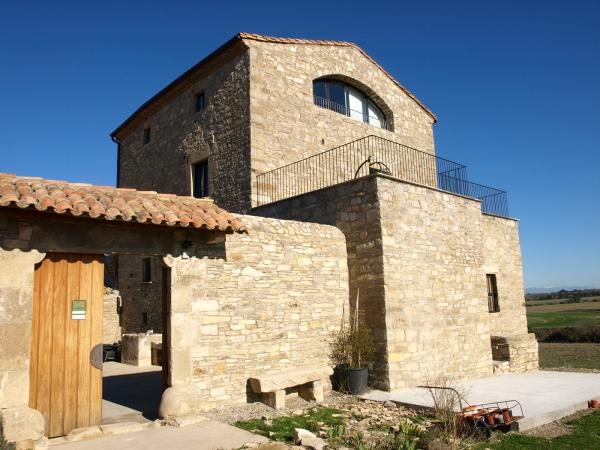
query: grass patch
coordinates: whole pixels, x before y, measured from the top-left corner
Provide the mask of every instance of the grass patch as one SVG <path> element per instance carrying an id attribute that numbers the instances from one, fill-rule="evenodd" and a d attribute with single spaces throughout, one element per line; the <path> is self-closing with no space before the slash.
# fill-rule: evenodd
<path id="1" fill-rule="evenodd" d="M 539 356 L 540 368 L 572 368 L 595 369 L 600 369 L 600 344 L 592 343 L 539 343 Z"/>
<path id="2" fill-rule="evenodd" d="M 294 428 L 304 428 L 318 435 L 319 430 L 324 425 L 318 425 L 321 423 L 327 426 L 333 427 L 344 424 L 344 417 L 334 417 L 334 415 L 342 415 L 343 411 L 332 408 L 314 408 L 299 416 L 285 416 L 273 418 L 270 426 L 261 419 L 257 419 L 246 421 L 242 421 L 234 423 L 236 427 L 262 435 L 278 441 L 289 442 L 293 441 L 293 434 Z"/>
<path id="3" fill-rule="evenodd" d="M 528 308 L 527 315 L 528 325 L 530 328 L 543 327 L 551 328 L 585 326 L 591 326 L 600 324 L 600 308 L 596 309 L 580 309 L 572 308 L 568 310 L 561 311 L 541 312 L 536 312 L 530 311 L 534 308 Z"/>
<path id="4" fill-rule="evenodd" d="M 533 449 L 556 450 L 586 450 L 600 447 L 600 411 L 597 412 L 568 423 L 574 429 L 571 433 L 551 439 L 536 437 L 515 433 L 511 433 L 504 435 L 500 435 L 497 441 L 483 444 L 478 448 L 483 449 L 488 448 L 496 450 L 516 450 Z"/>

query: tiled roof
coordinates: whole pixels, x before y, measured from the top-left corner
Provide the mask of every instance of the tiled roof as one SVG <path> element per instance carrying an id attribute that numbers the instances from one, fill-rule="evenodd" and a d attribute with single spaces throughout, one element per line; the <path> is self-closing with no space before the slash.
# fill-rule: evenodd
<path id="1" fill-rule="evenodd" d="M 220 208 L 210 199 L 203 199 L 129 189 L 52 180 L 33 177 L 23 177 L 12 174 L 0 173 L 0 207 L 14 207 L 82 217 L 169 226 L 186 227 L 224 231 L 243 231 L 243 226 L 237 217 Z"/>
<path id="2" fill-rule="evenodd" d="M 143 113 L 153 110 L 154 106 L 159 99 L 165 100 L 171 95 L 177 92 L 193 80 L 197 71 L 208 65 L 227 50 L 238 44 L 244 40 L 251 40 L 276 43 L 291 44 L 301 44 L 324 45 L 343 46 L 355 48 L 374 64 L 393 82 L 431 116 L 435 122 L 437 119 L 433 112 L 420 101 L 416 97 L 363 50 L 357 45 L 350 42 L 330 40 L 317 40 L 290 38 L 283 38 L 267 36 L 250 33 L 240 32 L 212 53 L 189 69 L 143 104 L 118 127 L 111 134 L 112 137 L 117 137 L 122 130 L 135 119 Z"/>
<path id="3" fill-rule="evenodd" d="M 291 38 L 281 38 L 241 32 L 237 35 L 243 39 L 253 40 L 267 42 L 289 44 L 302 44 L 323 45 L 340 46 L 353 47 L 361 53 L 375 65 L 392 81 L 403 91 L 420 106 L 437 122 L 437 119 L 434 113 L 418 99 L 416 97 L 378 63 L 372 58 L 360 47 L 354 43 L 345 41 L 325 40 L 318 40 Z"/>

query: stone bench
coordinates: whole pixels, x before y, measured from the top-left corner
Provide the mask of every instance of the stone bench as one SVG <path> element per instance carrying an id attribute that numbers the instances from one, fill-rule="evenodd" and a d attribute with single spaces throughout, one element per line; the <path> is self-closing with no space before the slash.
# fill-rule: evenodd
<path id="1" fill-rule="evenodd" d="M 297 390 L 298 395 L 306 401 L 310 401 L 323 402 L 323 381 L 333 373 L 332 369 L 328 367 L 321 367 L 316 369 L 292 369 L 267 373 L 264 374 L 259 377 L 249 378 L 250 388 L 256 394 L 260 394 L 263 403 L 276 409 L 281 409 L 285 407 L 285 399 L 288 390 Z"/>

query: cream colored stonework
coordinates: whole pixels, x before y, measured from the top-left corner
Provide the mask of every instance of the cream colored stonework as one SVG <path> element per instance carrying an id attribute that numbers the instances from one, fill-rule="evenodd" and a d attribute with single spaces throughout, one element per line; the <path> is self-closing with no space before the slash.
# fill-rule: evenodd
<path id="1" fill-rule="evenodd" d="M 171 383 L 177 390 L 187 392 L 187 406 L 197 410 L 209 409 L 215 405 L 247 402 L 247 379 L 278 370 L 323 367 L 329 364 L 327 343 L 332 333 L 340 327 L 343 306 L 348 297 L 348 280 L 345 239 L 339 230 L 329 226 L 242 216 L 249 233 L 228 235 L 223 258 L 168 259 L 172 271 L 171 338 Z"/>
<path id="2" fill-rule="evenodd" d="M 350 298 L 351 306 L 359 296 L 361 317 L 373 328 L 376 344 L 376 359 L 370 379 L 372 386 L 384 389 L 394 389 L 419 385 L 442 376 L 457 380 L 493 375 L 493 354 L 510 361 L 510 371 L 537 369 L 537 343 L 527 332 L 524 307 L 520 252 L 516 220 L 482 214 L 479 201 L 385 176 L 369 176 L 254 209 L 254 213 L 266 216 L 333 224 L 343 231 L 347 240 Z M 503 315 L 488 313 L 486 277 L 490 270 L 498 275 L 501 310 L 508 311 Z M 493 336 L 502 337 L 503 347 L 492 347 Z"/>
<path id="3" fill-rule="evenodd" d="M 434 154 L 433 118 L 368 58 L 355 48 L 330 45 L 269 43 L 245 39 L 236 48 L 202 71 L 166 101 L 157 103 L 144 120 L 138 120 L 120 132 L 120 186 L 186 195 L 191 193 L 190 163 L 208 158 L 211 172 L 211 195 L 219 205 L 233 212 L 245 212 L 257 204 L 256 175 L 368 135 L 376 135 L 428 153 Z M 364 91 L 384 112 L 392 127 L 391 132 L 314 105 L 312 81 L 323 76 L 338 78 Z M 194 95 L 204 91 L 207 108 L 200 112 L 194 112 Z M 151 141 L 143 145 L 142 136 L 146 127 L 151 129 Z"/>
<path id="4" fill-rule="evenodd" d="M 430 153 L 434 153 L 433 118 L 366 57 L 355 48 L 323 45 L 270 43 L 253 41 L 246 41 L 250 48 L 250 103 L 253 187 L 256 175 L 368 135 L 376 135 Z M 314 79 L 324 76 L 338 78 L 370 95 L 391 122 L 393 131 L 378 128 L 314 104 L 312 84 Z M 253 205 L 257 204 L 253 193 Z"/>

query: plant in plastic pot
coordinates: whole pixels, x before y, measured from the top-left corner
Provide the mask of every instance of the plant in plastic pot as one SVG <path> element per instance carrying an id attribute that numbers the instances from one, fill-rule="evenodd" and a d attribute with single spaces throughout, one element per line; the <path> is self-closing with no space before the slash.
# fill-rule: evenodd
<path id="1" fill-rule="evenodd" d="M 346 326 L 343 322 L 341 329 L 334 335 L 330 345 L 330 359 L 335 366 L 334 375 L 334 388 L 341 391 L 346 391 L 356 394 L 361 394 L 367 390 L 369 368 L 373 361 L 374 349 L 374 345 L 372 333 L 369 327 L 364 324 L 358 322 L 357 316 L 352 322 L 350 326 Z"/>

